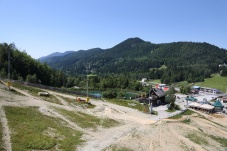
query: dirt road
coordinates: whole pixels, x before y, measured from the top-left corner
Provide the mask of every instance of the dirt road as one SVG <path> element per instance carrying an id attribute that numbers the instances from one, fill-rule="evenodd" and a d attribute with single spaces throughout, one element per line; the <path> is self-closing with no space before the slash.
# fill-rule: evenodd
<path id="1" fill-rule="evenodd" d="M 186 116 L 179 120 L 167 121 L 163 120 L 156 122 L 152 120 L 150 114 L 145 114 L 139 111 L 129 108 L 109 103 L 109 102 L 98 100 L 91 100 L 92 105 L 93 104 L 97 106 L 93 109 L 86 109 L 73 106 L 68 103 L 62 98 L 58 98 L 61 96 L 75 99 L 75 96 L 49 91 L 50 95 L 58 96 L 57 97 L 62 104 L 58 104 L 45 101 L 38 97 L 33 96 L 24 90 L 14 89 L 17 91 L 24 94 L 24 97 L 13 93 L 10 93 L 6 90 L 4 85 L 0 84 L 0 116 L 4 132 L 4 146 L 6 150 L 12 150 L 11 146 L 10 137 L 11 132 L 7 124 L 7 119 L 4 112 L 4 106 L 18 106 L 23 107 L 34 106 L 38 107 L 40 112 L 51 117 L 57 117 L 65 121 L 73 129 L 81 131 L 84 133 L 83 138 L 86 142 L 81 145 L 77 150 L 84 151 L 90 150 L 95 151 L 119 149 L 127 149 L 145 151 L 161 151 L 172 150 L 176 151 L 187 150 L 224 150 L 225 147 L 221 146 L 217 141 L 213 140 L 209 137 L 204 137 L 208 135 L 213 135 L 219 137 L 227 138 L 227 117 L 219 117 L 211 116 L 207 117 L 210 121 L 203 119 L 196 115 L 186 117 L 190 119 L 190 123 L 186 124 L 182 122 Z M 75 112 L 79 111 L 99 117 L 109 117 L 122 123 L 118 126 L 107 128 L 98 127 L 96 131 L 81 128 L 73 122 L 52 108 L 52 106 Z M 199 144 L 188 137 L 192 135 L 201 134 L 197 137 L 204 136 L 200 139 L 206 139 L 209 144 Z"/>

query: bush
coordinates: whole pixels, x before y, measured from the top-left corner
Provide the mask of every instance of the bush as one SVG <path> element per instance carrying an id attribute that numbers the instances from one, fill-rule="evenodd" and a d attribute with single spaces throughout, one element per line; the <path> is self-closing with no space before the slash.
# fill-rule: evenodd
<path id="1" fill-rule="evenodd" d="M 156 111 L 152 111 L 152 113 L 150 114 L 158 115 L 158 112 Z"/>
<path id="2" fill-rule="evenodd" d="M 173 101 L 172 103 L 170 103 L 169 107 L 168 105 L 168 110 L 180 110 L 180 106 L 175 104 Z"/>
<path id="3" fill-rule="evenodd" d="M 110 99 L 118 97 L 117 96 L 117 92 L 114 90 L 108 90 L 103 92 L 103 97 L 106 98 Z"/>

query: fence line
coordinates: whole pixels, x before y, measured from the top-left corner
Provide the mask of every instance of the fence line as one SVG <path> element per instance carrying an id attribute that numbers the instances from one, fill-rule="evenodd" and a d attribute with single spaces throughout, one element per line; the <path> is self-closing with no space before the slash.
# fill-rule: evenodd
<path id="1" fill-rule="evenodd" d="M 18 83 L 22 85 L 35 87 L 37 88 L 49 90 L 55 91 L 59 91 L 64 93 L 68 93 L 82 96 L 86 97 L 87 95 L 87 94 L 76 91 L 64 89 L 50 86 L 42 85 L 43 84 L 38 84 L 27 82 L 16 80 L 11 80 L 11 82 L 16 83 Z M 88 97 L 99 98 L 101 97 L 95 95 L 89 94 L 88 93 Z M 4 79 L 0 78 L 1 79 L 5 81 L 9 80 L 8 79 Z"/>

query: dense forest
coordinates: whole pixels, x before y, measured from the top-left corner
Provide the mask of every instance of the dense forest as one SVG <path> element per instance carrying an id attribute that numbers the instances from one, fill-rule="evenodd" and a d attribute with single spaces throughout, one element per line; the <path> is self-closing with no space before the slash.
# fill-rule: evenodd
<path id="1" fill-rule="evenodd" d="M 66 75 L 62 70 L 56 70 L 49 66 L 45 63 L 42 63 L 34 59 L 30 56 L 24 51 L 22 52 L 18 50 L 14 44 L 1 43 L 0 46 L 0 78 L 8 78 L 8 52 L 10 52 L 10 79 L 47 85 L 57 87 L 69 87 L 78 86 L 85 90 L 86 87 L 87 74 L 82 74 L 75 76 Z M 139 90 L 143 89 L 140 83 L 135 80 L 133 81 L 126 75 L 122 74 L 116 75 L 112 74 L 101 77 L 96 76 L 92 75 L 89 75 L 89 89 L 100 90 L 115 89 L 113 88 L 126 89 Z M 91 70 L 86 73 L 91 74 Z"/>
<path id="2" fill-rule="evenodd" d="M 227 51 L 206 43 L 184 42 L 177 42 L 165 44 L 155 44 L 144 41 L 138 38 L 130 38 L 117 45 L 112 48 L 106 49 L 95 48 L 86 51 L 82 50 L 74 52 L 72 51 L 62 56 L 58 56 L 50 57 L 43 63 L 38 60 L 35 60 L 24 51 L 22 52 L 18 50 L 14 44 L 10 44 L 4 43 L 0 44 L 0 78 L 7 78 L 8 70 L 8 52 L 10 52 L 10 78 L 16 80 L 38 83 L 51 86 L 60 87 L 70 87 L 77 86 L 85 90 L 87 79 L 89 80 L 89 89 L 106 91 L 107 89 L 112 95 L 118 95 L 114 89 L 123 90 L 129 89 L 138 91 L 148 89 L 148 88 L 142 86 L 139 81 L 143 78 L 154 79 L 161 79 L 161 82 L 168 84 L 180 81 L 188 81 L 189 83 L 193 82 L 202 81 L 206 78 L 210 77 L 212 73 L 219 73 L 223 76 L 227 76 L 227 67 L 225 66 L 220 67 L 217 65 L 227 63 Z"/>
<path id="3" fill-rule="evenodd" d="M 176 82 L 182 81 L 195 82 L 203 81 L 205 78 L 209 78 L 211 74 L 220 72 L 222 76 L 226 76 L 226 68 L 219 69 L 219 64 L 227 63 L 227 52 L 225 49 L 221 49 L 213 45 L 207 43 L 189 42 L 178 42 L 162 44 L 154 44 L 150 42 L 146 42 L 139 38 L 130 38 L 109 49 L 102 49 L 98 48 L 87 50 L 88 51 L 82 50 L 59 57 L 53 57 L 46 61 L 46 63 L 56 69 L 62 70 L 69 75 L 77 75 L 86 74 L 89 65 L 90 72 L 102 77 L 113 74 L 117 76 L 121 74 L 127 75 L 131 79 L 140 79 L 145 77 L 149 79 L 160 79 L 164 83 L 170 84 Z"/>
<path id="4" fill-rule="evenodd" d="M 46 85 L 56 86 L 59 87 L 63 86 L 66 77 L 63 71 L 54 70 L 49 66 L 45 63 L 41 63 L 30 56 L 24 51 L 22 52 L 17 49 L 15 45 L 16 44 L 11 44 L 3 43 L 1 44 L 0 45 L 0 77 L 3 78 L 7 78 L 8 76 L 8 52 L 10 52 L 10 78 L 16 80 L 24 81 L 43 84 Z"/>

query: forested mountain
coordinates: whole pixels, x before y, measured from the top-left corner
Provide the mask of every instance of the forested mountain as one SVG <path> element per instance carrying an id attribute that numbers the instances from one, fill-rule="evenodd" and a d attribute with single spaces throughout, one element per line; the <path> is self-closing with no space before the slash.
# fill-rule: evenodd
<path id="1" fill-rule="evenodd" d="M 8 51 L 10 51 L 10 77 L 11 79 L 24 81 L 43 84 L 46 85 L 56 86 L 60 87 L 63 86 L 64 82 L 66 78 L 64 73 L 61 71 L 54 70 L 49 66 L 45 63 L 44 64 L 34 59 L 25 52 L 20 52 L 16 47 L 14 44 L 1 43 L 0 46 L 0 77 L 3 78 L 7 78 L 8 70 Z"/>
<path id="2" fill-rule="evenodd" d="M 87 50 L 88 51 L 83 50 L 71 53 L 72 54 L 59 57 L 54 57 L 47 60 L 47 64 L 57 69 L 61 69 L 71 75 L 78 75 L 86 73 L 86 67 L 89 66 L 91 71 L 99 75 L 116 74 L 124 73 L 136 78 L 148 77 L 152 79 L 157 78 L 161 78 L 163 82 L 170 83 L 185 80 L 190 82 L 203 81 L 203 79 L 209 77 L 211 74 L 219 71 L 218 65 L 220 64 L 227 63 L 227 52 L 225 49 L 221 49 L 213 45 L 207 43 L 189 42 L 177 42 L 161 44 L 154 44 L 150 42 L 146 42 L 139 38 L 130 38 L 109 49 L 104 50 L 99 48 Z"/>
<path id="3" fill-rule="evenodd" d="M 80 50 L 61 57 L 62 56 L 57 56 L 53 57 L 46 61 L 47 64 L 57 69 L 64 69 L 68 66 L 71 66 L 72 64 L 76 67 L 78 67 L 77 71 L 80 71 L 80 65 L 82 62 L 83 66 L 86 66 L 86 63 L 83 62 L 89 61 L 89 57 L 90 58 L 101 52 L 105 51 L 99 48 L 93 48 L 95 49 L 91 49 L 84 51 L 86 50 Z"/>
<path id="4" fill-rule="evenodd" d="M 60 56 L 64 56 L 74 52 L 75 51 L 67 51 L 63 53 L 57 52 L 53 53 L 47 56 L 41 57 L 38 59 L 40 62 L 45 62 L 51 58 L 54 57 Z"/>
<path id="5" fill-rule="evenodd" d="M 25 52 L 20 52 L 14 44 L 8 44 L 4 43 L 0 44 L 0 77 L 7 77 L 8 63 L 8 50 L 10 50 L 11 59 L 11 79 L 21 80 L 48 85 L 61 87 L 62 86 L 71 87 L 75 85 L 85 88 L 86 84 L 86 74 L 95 74 L 98 76 L 89 77 L 89 85 L 90 89 L 96 89 L 105 90 L 109 88 L 114 88 L 140 90 L 141 88 L 141 84 L 135 81 L 142 78 L 159 79 L 164 83 L 169 84 L 180 81 L 197 82 L 209 77 L 213 73 L 221 73 L 222 76 L 227 76 L 227 67 L 224 66 L 219 68 L 219 64 L 227 63 L 227 51 L 207 43 L 183 42 L 178 42 L 162 44 L 156 44 L 144 41 L 139 38 L 130 38 L 109 49 L 94 48 L 94 49 L 76 51 L 62 56 L 58 56 L 50 57 L 44 64 L 32 58 Z M 55 68 L 54 71 L 51 67 Z"/>

